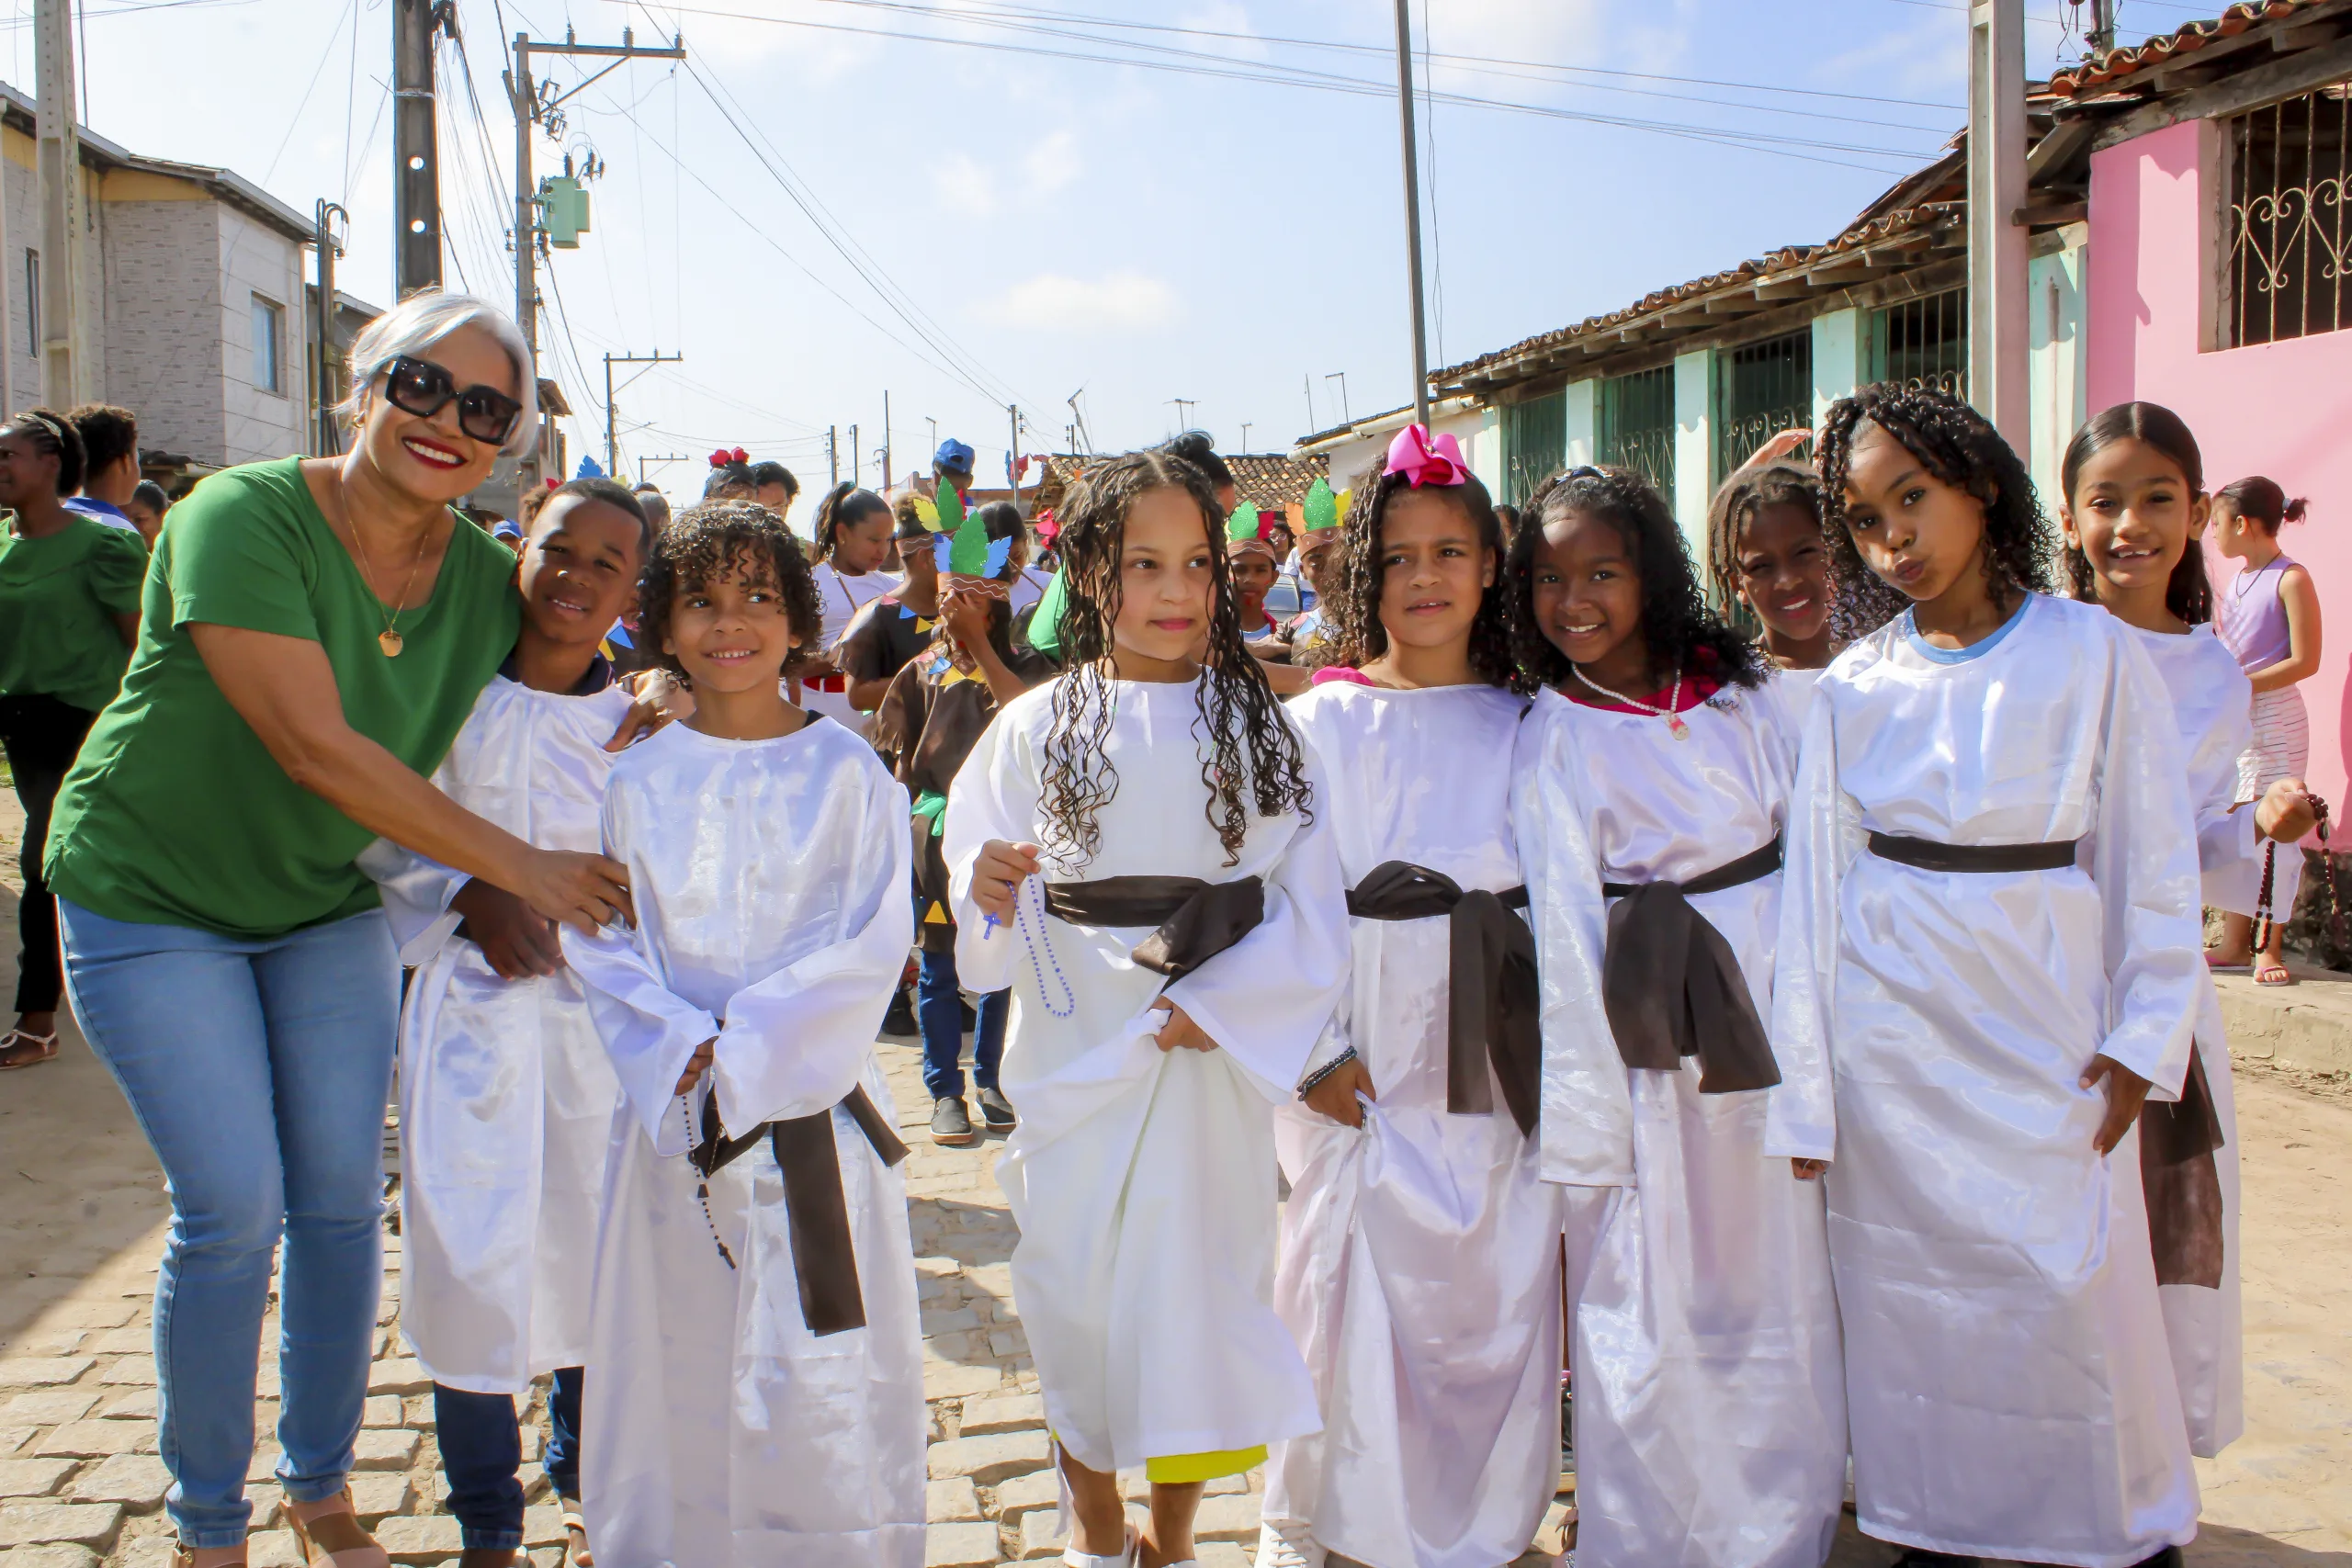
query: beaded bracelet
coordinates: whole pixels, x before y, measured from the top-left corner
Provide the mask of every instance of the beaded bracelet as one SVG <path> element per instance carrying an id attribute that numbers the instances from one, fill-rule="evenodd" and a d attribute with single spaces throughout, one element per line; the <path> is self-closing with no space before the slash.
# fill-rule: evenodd
<path id="1" fill-rule="evenodd" d="M 1357 1050 L 1351 1044 L 1340 1054 L 1311 1073 L 1297 1086 L 1296 1098 L 1304 1102 L 1312 1091 L 1345 1064 L 1358 1059 Z"/>

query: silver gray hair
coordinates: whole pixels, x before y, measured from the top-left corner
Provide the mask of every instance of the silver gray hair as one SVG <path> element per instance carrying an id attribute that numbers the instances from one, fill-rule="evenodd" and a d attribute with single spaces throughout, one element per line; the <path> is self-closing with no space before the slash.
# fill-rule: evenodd
<path id="1" fill-rule="evenodd" d="M 460 327 L 478 326 L 495 339 L 515 367 L 522 412 L 502 453 L 511 456 L 528 450 L 537 440 L 538 405 L 530 349 L 511 318 L 496 305 L 472 295 L 424 289 L 412 295 L 362 328 L 349 353 L 354 389 L 336 412 L 354 427 L 362 421 L 375 394 L 378 377 L 390 360 L 404 355 L 427 359 L 432 347 Z"/>

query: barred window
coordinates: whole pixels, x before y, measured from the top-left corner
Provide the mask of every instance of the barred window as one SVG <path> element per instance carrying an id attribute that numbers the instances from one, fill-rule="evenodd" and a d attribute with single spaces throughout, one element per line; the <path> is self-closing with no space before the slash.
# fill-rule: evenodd
<path id="1" fill-rule="evenodd" d="M 1503 406 L 1502 418 L 1507 471 L 1504 500 L 1512 504 L 1523 504 L 1535 489 L 1566 465 L 1566 395 L 1564 391 Z"/>
<path id="2" fill-rule="evenodd" d="M 1671 365 L 1602 380 L 1600 389 L 1598 414 L 1599 460 L 1602 465 L 1628 468 L 1639 474 L 1659 491 L 1671 510 L 1675 494 L 1675 371 Z"/>
<path id="3" fill-rule="evenodd" d="M 1871 314 L 1868 379 L 1872 382 L 1894 382 L 1910 388 L 1934 389 L 1964 400 L 1967 396 L 1967 299 L 1965 288 L 1956 288 L 1881 308 Z"/>
<path id="4" fill-rule="evenodd" d="M 2224 120 L 2228 248 L 2221 282 L 2225 294 L 2216 316 L 2224 347 L 2256 344 L 2340 330 L 2352 323 L 2352 301 L 2346 299 L 2347 228 L 2345 183 L 2352 166 L 2352 85 L 2337 85 Z"/>
<path id="5" fill-rule="evenodd" d="M 1812 424 L 1812 368 L 1810 327 L 1733 349 L 1720 357 L 1712 480 L 1718 485 L 1771 436 L 1786 430 Z"/>

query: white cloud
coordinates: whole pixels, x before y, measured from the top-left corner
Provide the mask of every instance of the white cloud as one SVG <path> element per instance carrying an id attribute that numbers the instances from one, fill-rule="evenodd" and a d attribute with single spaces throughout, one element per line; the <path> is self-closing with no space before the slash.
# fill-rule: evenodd
<path id="1" fill-rule="evenodd" d="M 967 153 L 956 151 L 944 157 L 933 170 L 933 182 L 939 200 L 956 213 L 970 219 L 985 218 L 998 209 L 995 178 L 989 170 Z"/>
<path id="2" fill-rule="evenodd" d="M 1052 131 L 1028 151 L 1021 162 L 1025 184 L 1022 195 L 1028 199 L 1056 194 L 1074 183 L 1083 170 L 1077 138 L 1071 130 L 1064 129 Z"/>
<path id="3" fill-rule="evenodd" d="M 1048 133 L 1016 158 L 989 164 L 962 151 L 948 153 L 933 170 L 932 180 L 937 199 L 952 211 L 968 220 L 982 220 L 1005 217 L 1009 206 L 1058 194 L 1076 181 L 1083 169 L 1076 134 L 1066 129 Z"/>
<path id="4" fill-rule="evenodd" d="M 1052 273 L 1040 274 L 1011 288 L 996 303 L 995 313 L 1009 325 L 1042 331 L 1070 333 L 1106 331 L 1147 331 L 1170 324 L 1177 312 L 1177 296 L 1165 281 L 1132 271 L 1118 271 L 1092 280 Z"/>

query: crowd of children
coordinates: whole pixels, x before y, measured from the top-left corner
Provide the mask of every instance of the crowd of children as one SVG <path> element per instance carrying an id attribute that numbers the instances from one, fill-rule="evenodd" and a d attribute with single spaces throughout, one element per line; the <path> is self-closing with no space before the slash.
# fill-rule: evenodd
<path id="1" fill-rule="evenodd" d="M 913 947 L 934 1136 L 965 1145 L 962 998 L 976 996 L 975 1087 L 1016 1222 L 1012 1286 L 1035 1362 L 1076 1568 L 1186 1565 L 1206 1483 L 1268 1466 L 1259 1568 L 1497 1568 L 1528 1549 L 1555 1490 L 1570 1370 L 1581 1554 L 1602 1568 L 1815 1568 L 1845 1508 L 1916 1565 L 1979 1557 L 2109 1568 L 2174 1561 L 2199 1517 L 2190 1456 L 2217 1453 L 2241 1428 L 2235 1110 L 2199 912 L 2289 907 L 2293 848 L 2324 816 L 2300 779 L 2298 681 L 2318 655 L 2315 604 L 2274 536 L 2301 508 L 2259 479 L 2210 496 L 2194 436 L 2165 409 L 2128 403 L 2086 423 L 2066 453 L 2053 525 L 2015 452 L 1966 405 L 1933 390 L 1879 385 L 1829 409 L 1811 468 L 1779 442 L 1714 498 L 1702 566 L 1656 490 L 1625 470 L 1569 468 L 1506 517 L 1447 438 L 1411 426 L 1346 494 L 1310 497 L 1300 549 L 1314 620 L 1276 626 L 1262 602 L 1288 554 L 1201 453 L 1161 448 L 1097 462 L 1059 508 L 1057 574 L 1029 621 L 1020 513 L 841 486 L 823 498 L 814 568 L 768 507 L 721 496 L 655 531 L 626 489 L 575 480 L 539 507 L 521 549 L 522 636 L 437 777 L 446 792 L 542 847 L 602 850 L 628 867 L 634 921 L 587 939 L 388 844 L 369 852 L 413 968 L 401 1033 L 409 1336 L 435 1380 L 443 1453 L 471 1563 L 521 1545 L 514 1395 L 554 1374 L 552 1475 L 577 1560 L 618 1568 L 922 1564 L 926 1415 L 900 1143 L 874 1043 Z M 605 748 L 622 697 L 597 639 L 628 609 L 638 645 L 693 692 L 691 716 L 617 756 Z M 2217 596 L 2204 570 L 2208 525 L 2246 571 Z M 1117 1472 L 1148 1478 L 1148 1521 L 1130 1525 Z"/>

